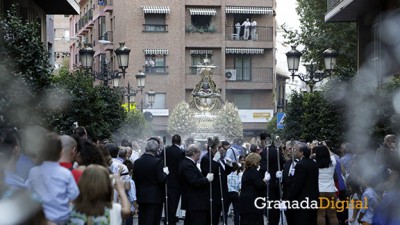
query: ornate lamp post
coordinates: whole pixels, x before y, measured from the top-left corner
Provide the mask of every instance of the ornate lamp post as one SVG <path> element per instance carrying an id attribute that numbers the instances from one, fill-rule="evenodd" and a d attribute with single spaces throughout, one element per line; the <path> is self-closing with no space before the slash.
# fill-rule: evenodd
<path id="1" fill-rule="evenodd" d="M 138 107 L 143 113 L 143 109 L 150 107 L 154 104 L 155 100 L 155 95 L 156 95 L 155 91 L 151 90 L 147 92 L 148 99 L 148 103 L 145 103 L 144 100 L 143 95 L 143 91 L 145 87 L 146 78 L 146 74 L 140 70 L 136 75 L 135 75 L 138 87 L 136 90 L 130 86 L 129 82 L 128 85 L 125 91 L 124 92 L 124 96 L 126 96 L 128 101 L 128 111 L 130 111 L 130 103 L 135 101 L 136 96 L 139 91 L 141 96 L 140 100 L 140 104 Z"/>
<path id="2" fill-rule="evenodd" d="M 302 53 L 297 50 L 293 45 L 292 49 L 286 53 L 288 66 L 288 70 L 291 72 L 292 80 L 297 77 L 302 81 L 306 83 L 306 85 L 310 87 L 310 92 L 313 92 L 313 87 L 314 89 L 315 84 L 321 81 L 327 77 L 331 75 L 331 73 L 335 68 L 336 64 L 336 60 L 338 55 L 337 51 L 330 48 L 326 49 L 323 53 L 324 60 L 325 64 L 325 72 L 317 69 L 317 63 L 312 61 L 303 65 L 306 67 L 307 72 L 306 74 L 296 73 L 298 71 L 300 60 Z"/>
<path id="3" fill-rule="evenodd" d="M 121 71 L 116 70 L 112 71 L 109 70 L 109 66 L 105 63 L 101 65 L 102 69 L 100 72 L 95 71 L 91 71 L 91 73 L 95 79 L 103 81 L 105 86 L 108 86 L 110 80 L 113 80 L 113 87 L 118 87 L 120 78 L 122 73 L 123 78 L 125 78 L 125 74 L 129 64 L 129 54 L 131 50 L 126 47 L 124 43 L 120 43 L 120 47 L 115 50 L 115 53 L 117 57 L 118 65 Z M 87 71 L 92 70 L 93 59 L 95 51 L 89 46 L 87 46 L 79 51 L 80 59 L 82 68 Z"/>

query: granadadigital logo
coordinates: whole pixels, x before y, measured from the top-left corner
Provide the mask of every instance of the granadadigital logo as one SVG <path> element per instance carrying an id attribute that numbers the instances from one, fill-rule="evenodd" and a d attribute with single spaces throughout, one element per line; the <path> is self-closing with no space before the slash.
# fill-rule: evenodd
<path id="1" fill-rule="evenodd" d="M 346 209 L 368 209 L 368 200 L 365 196 L 364 200 L 364 204 L 361 200 L 357 200 L 347 198 L 346 200 L 336 200 L 333 198 L 330 199 L 326 197 L 321 197 L 317 200 L 310 200 L 307 196 L 305 200 L 300 201 L 292 200 L 294 201 L 282 200 L 283 201 L 278 200 L 270 201 L 263 197 L 259 197 L 255 199 L 254 204 L 257 209 L 262 209 L 266 208 L 271 209 L 319 209 L 317 208 L 326 209 L 335 209 L 339 212 L 343 212 Z"/>

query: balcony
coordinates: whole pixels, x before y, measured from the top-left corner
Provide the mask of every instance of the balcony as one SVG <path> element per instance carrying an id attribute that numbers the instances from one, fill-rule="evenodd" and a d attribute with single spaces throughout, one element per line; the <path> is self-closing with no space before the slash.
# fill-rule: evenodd
<path id="1" fill-rule="evenodd" d="M 143 32 L 152 32 L 159 33 L 168 32 L 168 25 L 152 24 L 143 24 Z"/>
<path id="2" fill-rule="evenodd" d="M 94 26 L 93 15 L 93 9 L 89 9 L 79 20 L 75 25 L 75 29 L 77 29 L 77 31 L 78 35 L 82 35 L 83 32 L 88 30 L 89 27 L 93 27 Z"/>
<path id="3" fill-rule="evenodd" d="M 99 0 L 99 3 L 98 3 L 100 7 L 105 7 L 103 8 L 104 12 L 112 12 L 113 10 L 113 1 L 111 0 Z"/>
<path id="4" fill-rule="evenodd" d="M 233 41 L 244 41 L 251 40 L 255 41 L 272 42 L 273 40 L 273 27 L 257 26 L 256 27 L 256 32 L 253 34 L 252 30 L 250 28 L 250 33 L 248 39 L 245 39 L 244 34 L 244 28 L 239 26 L 240 27 L 230 26 L 226 26 L 226 31 L 225 29 L 226 36 L 226 40 Z"/>
<path id="5" fill-rule="evenodd" d="M 227 68 L 225 69 L 226 73 L 230 72 L 231 73 L 231 77 L 225 81 L 230 82 L 245 82 L 266 83 L 273 83 L 273 68 L 263 67 L 237 67 L 235 68 Z"/>
<path id="6" fill-rule="evenodd" d="M 168 74 L 168 66 L 152 66 L 154 67 L 143 66 L 143 71 L 147 74 Z"/>
<path id="7" fill-rule="evenodd" d="M 103 34 L 104 35 L 99 36 L 99 38 L 98 42 L 103 45 L 105 45 L 104 50 L 108 51 L 112 51 L 114 50 L 113 47 L 113 33 L 112 31 L 108 31 Z"/>

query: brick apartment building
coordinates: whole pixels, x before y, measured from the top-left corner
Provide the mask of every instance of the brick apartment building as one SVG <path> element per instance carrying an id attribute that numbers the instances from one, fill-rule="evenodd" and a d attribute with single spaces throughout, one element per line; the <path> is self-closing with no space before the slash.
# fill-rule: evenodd
<path id="1" fill-rule="evenodd" d="M 238 107 L 244 126 L 244 137 L 255 136 L 265 128 L 267 120 L 271 119 L 276 111 L 275 88 L 276 84 L 275 61 L 275 35 L 274 0 L 252 0 L 248 1 L 230 0 L 188 0 L 184 1 L 148 0 L 131 1 L 115 0 L 80 0 L 80 15 L 70 17 L 70 29 L 72 38 L 70 43 L 71 61 L 70 67 L 79 66 L 79 49 L 85 43 L 91 44 L 95 53 L 93 69 L 98 72 L 106 62 L 112 69 L 118 69 L 114 52 L 120 42 L 125 42 L 125 46 L 131 49 L 129 65 L 125 79 L 121 79 L 120 85 L 137 87 L 135 75 L 140 69 L 146 73 L 146 84 L 142 98 L 147 101 L 145 93 L 151 89 L 156 92 L 155 103 L 143 111 L 149 111 L 155 116 L 152 122 L 154 131 L 161 136 L 166 134 L 168 117 L 178 102 L 189 99 L 191 92 L 200 79 L 194 67 L 206 56 L 218 67 L 214 72 L 213 79 L 220 90 L 224 100 L 232 102 Z M 244 26 L 239 26 L 248 18 L 257 22 L 256 33 L 245 40 Z M 153 66 L 146 66 L 146 61 L 152 61 Z M 140 102 L 140 93 L 135 97 Z M 75 37 L 79 38 L 76 42 Z"/>

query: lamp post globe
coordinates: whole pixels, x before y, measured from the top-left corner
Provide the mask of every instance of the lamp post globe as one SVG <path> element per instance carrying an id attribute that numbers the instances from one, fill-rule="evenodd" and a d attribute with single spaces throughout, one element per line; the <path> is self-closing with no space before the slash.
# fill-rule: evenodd
<path id="1" fill-rule="evenodd" d="M 95 52 L 90 46 L 86 46 L 86 47 L 79 50 L 79 55 L 81 66 L 86 70 L 88 70 L 92 68 L 93 60 Z"/>
<path id="2" fill-rule="evenodd" d="M 324 61 L 325 63 L 325 69 L 327 70 L 331 70 L 335 69 L 337 59 L 338 55 L 337 51 L 333 49 L 329 48 L 323 52 Z"/>
<path id="3" fill-rule="evenodd" d="M 135 76 L 137 81 L 137 85 L 140 90 L 143 90 L 145 86 L 145 82 L 146 74 L 140 70 Z"/>
<path id="4" fill-rule="evenodd" d="M 294 77 L 294 72 L 298 70 L 300 61 L 300 56 L 301 58 L 302 54 L 301 52 L 297 50 L 295 46 L 292 46 L 292 49 L 286 53 L 287 58 L 287 62 L 289 71 L 291 71 L 292 75 L 292 80 Z"/>
<path id="5" fill-rule="evenodd" d="M 151 89 L 147 94 L 148 96 L 148 100 L 150 105 L 152 106 L 154 104 L 155 100 L 155 95 L 156 95 L 155 91 Z"/>
<path id="6" fill-rule="evenodd" d="M 120 47 L 115 50 L 115 55 L 116 53 L 119 68 L 122 70 L 123 74 L 124 78 L 125 76 L 125 71 L 127 67 L 128 69 L 129 63 L 129 55 L 131 50 L 130 49 L 126 47 L 124 42 L 122 42 L 118 44 L 120 44 Z"/>

